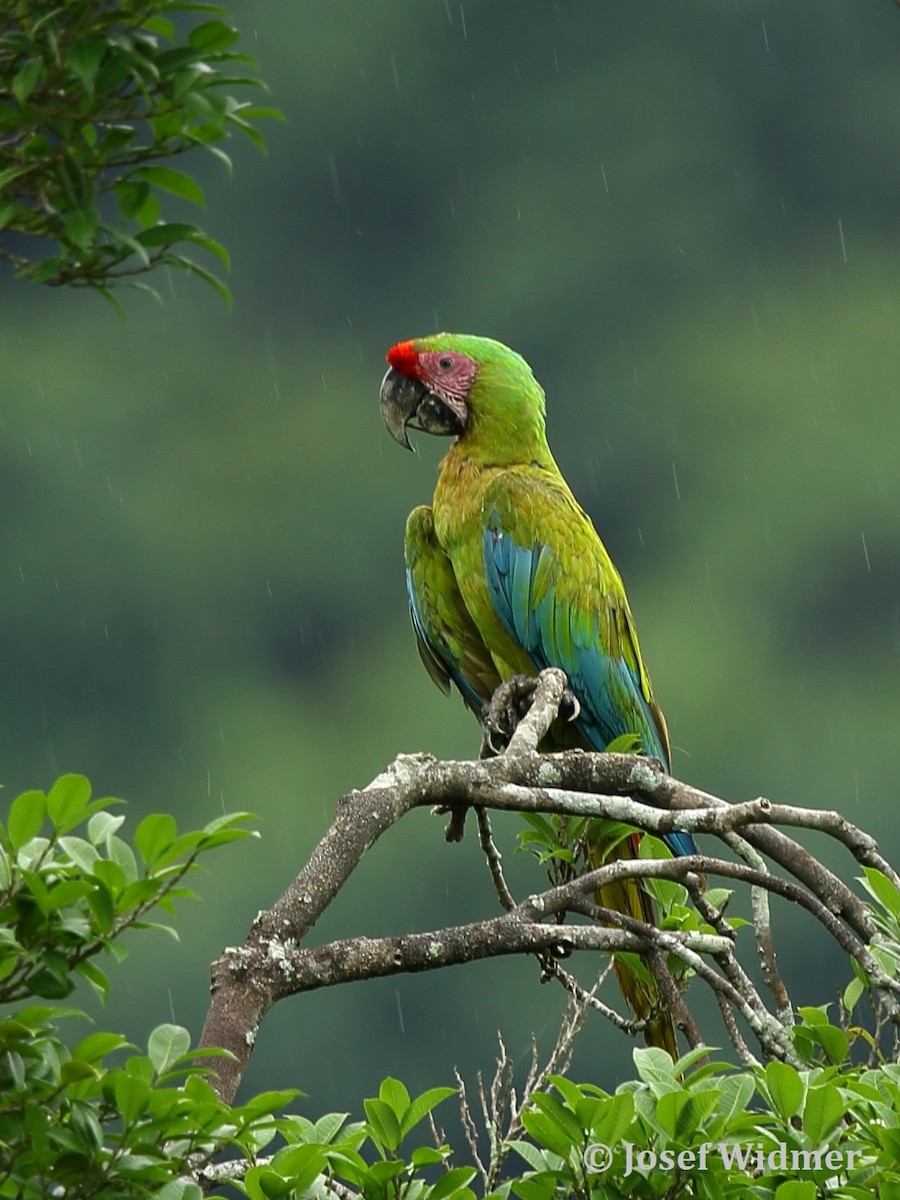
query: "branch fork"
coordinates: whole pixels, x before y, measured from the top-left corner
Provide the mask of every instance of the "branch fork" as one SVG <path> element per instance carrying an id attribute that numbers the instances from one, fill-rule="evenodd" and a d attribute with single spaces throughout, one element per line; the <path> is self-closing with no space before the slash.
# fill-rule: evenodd
<path id="1" fill-rule="evenodd" d="M 542 756 L 537 749 L 553 722 L 574 712 L 564 672 L 550 669 L 522 685 L 513 679 L 499 689 L 486 714 L 484 757 L 473 761 L 443 761 L 426 754 L 400 755 L 363 789 L 352 791 L 339 800 L 333 821 L 294 881 L 271 908 L 258 913 L 242 946 L 227 948 L 212 966 L 212 997 L 200 1045 L 224 1047 L 234 1057 L 218 1060 L 214 1084 L 221 1099 L 233 1101 L 266 1013 L 280 999 L 341 983 L 522 953 L 538 955 L 544 977 L 560 981 L 580 1010 L 595 1008 L 618 1027 L 635 1033 L 643 1024 L 618 1015 L 561 968 L 560 957 L 592 951 L 641 953 L 656 977 L 660 992 L 691 1047 L 705 1044 L 668 965 L 673 958 L 713 991 L 728 1035 L 743 1063 L 759 1062 L 741 1029 L 741 1021 L 759 1044 L 759 1057 L 797 1061 L 791 1042 L 792 1005 L 777 966 L 768 897 L 774 894 L 807 910 L 821 932 L 859 962 L 869 977 L 878 1026 L 900 1025 L 900 984 L 880 967 L 870 948 L 879 936 L 867 906 L 847 885 L 779 827 L 814 829 L 841 844 L 857 864 L 876 868 L 899 887 L 900 881 L 872 838 L 837 814 L 775 803 L 761 797 L 732 804 L 670 777 L 655 759 L 628 754 L 570 751 Z M 480 841 L 502 913 L 459 926 L 379 938 L 355 937 L 313 947 L 305 943 L 317 920 L 337 896 L 367 851 L 411 810 L 425 806 L 452 813 L 448 834 L 461 835 L 464 813 L 474 809 Z M 705 853 L 680 858 L 615 860 L 517 902 L 506 881 L 488 817 L 489 810 L 584 816 L 620 821 L 658 836 L 676 830 L 718 839 L 735 859 Z M 599 887 L 625 877 L 681 883 L 711 932 L 666 931 L 598 908 L 593 898 Z M 751 893 L 757 951 L 765 992 L 761 992 L 737 957 L 738 940 L 726 917 L 705 899 L 700 876 L 746 885 Z M 560 922 L 567 913 L 592 923 Z M 496 754 L 501 732 L 506 748 Z"/>

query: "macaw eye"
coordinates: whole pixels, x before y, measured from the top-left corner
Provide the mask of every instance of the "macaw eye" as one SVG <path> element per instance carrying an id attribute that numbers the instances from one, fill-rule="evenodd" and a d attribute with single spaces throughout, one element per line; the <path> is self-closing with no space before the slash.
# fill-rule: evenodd
<path id="1" fill-rule="evenodd" d="M 450 369 L 453 364 L 452 358 L 448 357 L 444 357 L 439 360 L 439 365 L 441 369 L 446 370 Z"/>

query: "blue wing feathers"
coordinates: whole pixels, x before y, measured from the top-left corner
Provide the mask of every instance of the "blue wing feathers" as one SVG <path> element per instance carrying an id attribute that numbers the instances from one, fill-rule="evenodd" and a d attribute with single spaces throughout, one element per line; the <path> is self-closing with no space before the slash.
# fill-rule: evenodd
<path id="1" fill-rule="evenodd" d="M 527 653 L 536 672 L 552 665 L 564 669 L 582 708 L 576 725 L 591 748 L 602 751 L 612 741 L 626 732 L 640 735 L 645 752 L 669 764 L 651 708 L 645 696 L 639 674 L 622 657 L 609 655 L 602 649 L 598 616 L 590 622 L 590 641 L 576 635 L 568 605 L 560 601 L 552 585 L 544 589 L 544 576 L 554 563 L 551 548 L 536 543 L 529 547 L 519 546 L 501 526 L 499 514 L 493 510 L 487 519 L 483 541 L 483 559 L 489 593 L 497 616 L 506 633 Z M 673 832 L 664 839 L 675 854 L 697 853 L 692 836 Z"/>

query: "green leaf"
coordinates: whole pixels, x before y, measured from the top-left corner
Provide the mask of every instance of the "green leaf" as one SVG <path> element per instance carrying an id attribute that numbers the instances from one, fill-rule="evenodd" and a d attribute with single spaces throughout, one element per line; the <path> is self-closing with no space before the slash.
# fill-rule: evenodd
<path id="1" fill-rule="evenodd" d="M 162 1075 L 171 1064 L 181 1056 L 187 1053 L 190 1047 L 190 1034 L 184 1027 L 171 1024 L 162 1024 L 152 1031 L 148 1040 L 148 1055 L 157 1073 Z"/>
<path id="2" fill-rule="evenodd" d="M 723 1123 L 723 1128 L 727 1128 L 735 1114 L 746 1111 L 755 1090 L 755 1084 L 753 1078 L 747 1074 L 724 1077 L 718 1081 L 720 1092 L 719 1112 Z"/>
<path id="3" fill-rule="evenodd" d="M 123 220 L 137 219 L 137 215 L 152 194 L 150 184 L 130 178 L 116 184 L 115 189 L 119 202 L 119 208 Z"/>
<path id="4" fill-rule="evenodd" d="M 222 261 L 226 268 L 230 268 L 231 258 L 227 249 L 214 239 L 199 232 L 190 239 L 193 244 L 208 250 Z"/>
<path id="5" fill-rule="evenodd" d="M 817 1187 L 815 1183 L 809 1180 L 802 1181 L 792 1180 L 781 1184 L 775 1189 L 774 1200 L 816 1200 L 817 1194 Z"/>
<path id="6" fill-rule="evenodd" d="M 639 1077 L 648 1084 L 655 1095 L 661 1095 L 666 1091 L 679 1090 L 679 1085 L 676 1078 L 673 1060 L 665 1050 L 657 1047 L 635 1048 L 632 1055 Z"/>
<path id="7" fill-rule="evenodd" d="M 806 1101 L 803 1107 L 803 1127 L 813 1147 L 819 1146 L 840 1121 L 846 1109 L 845 1103 L 837 1086 L 831 1084 L 811 1085 L 807 1092 Z"/>
<path id="8" fill-rule="evenodd" d="M 273 119 L 284 123 L 287 119 L 284 113 L 276 108 L 256 106 L 251 105 L 241 109 L 242 116 L 246 119 Z"/>
<path id="9" fill-rule="evenodd" d="M 63 269 L 69 265 L 68 260 L 64 257 L 51 256 L 42 261 L 28 271 L 29 276 L 34 282 L 41 283 L 55 279 Z"/>
<path id="10" fill-rule="evenodd" d="M 49 793 L 47 800 L 47 810 L 51 820 L 60 832 L 66 832 L 80 822 L 91 799 L 91 785 L 83 775 L 67 774 L 56 780 Z"/>
<path id="11" fill-rule="evenodd" d="M 70 976 L 68 962 L 64 955 L 48 951 L 43 955 L 41 968 L 30 977 L 30 989 L 33 994 L 46 999 L 61 999 L 69 995 L 75 986 Z"/>
<path id="12" fill-rule="evenodd" d="M 108 850 L 111 857 L 111 862 L 118 866 L 122 874 L 123 882 L 132 883 L 139 877 L 139 873 L 135 856 L 129 844 L 117 837 L 113 836 L 108 839 L 107 844 Z"/>
<path id="13" fill-rule="evenodd" d="M 547 1168 L 546 1155 L 530 1142 L 526 1142 L 518 1139 L 511 1139 L 504 1143 L 521 1156 L 533 1171 L 541 1171 Z"/>
<path id="14" fill-rule="evenodd" d="M 10 202 L 5 204 L 0 204 L 0 230 L 4 229 L 14 218 L 21 217 L 25 211 L 23 207 L 14 202 Z"/>
<path id="15" fill-rule="evenodd" d="M 97 1063 L 110 1054 L 117 1050 L 129 1045 L 125 1038 L 119 1034 L 108 1032 L 96 1032 L 89 1035 L 76 1045 L 72 1052 L 74 1057 L 93 1064 Z"/>
<path id="16" fill-rule="evenodd" d="M 251 1098 L 241 1109 L 242 1114 L 254 1117 L 258 1117 L 276 1112 L 298 1097 L 302 1097 L 304 1093 L 296 1089 L 286 1089 L 282 1090 L 262 1092 Z"/>
<path id="17" fill-rule="evenodd" d="M 217 291 L 229 309 L 232 303 L 232 296 L 228 287 L 216 276 L 190 259 L 182 255 L 167 255 L 165 260 L 169 265 L 194 274 L 208 283 Z M 248 832 L 235 830 L 218 834 L 215 841 L 210 845 L 221 844 L 248 836 Z"/>
<path id="18" fill-rule="evenodd" d="M 117 898 L 117 907 L 120 913 L 126 913 L 133 909 L 145 904 L 161 893 L 165 883 L 158 879 L 139 879 L 125 887 Z"/>
<path id="19" fill-rule="evenodd" d="M 848 1035 L 841 1029 L 830 1024 L 817 1027 L 813 1030 L 813 1037 L 823 1048 L 831 1063 L 842 1063 L 849 1053 L 850 1041 Z"/>
<path id="20" fill-rule="evenodd" d="M 269 1192 L 263 1188 L 263 1177 L 281 1179 L 271 1169 L 252 1165 L 245 1173 L 242 1183 L 242 1192 L 248 1196 L 250 1200 L 270 1200 Z"/>
<path id="21" fill-rule="evenodd" d="M 54 883 L 50 889 L 50 910 L 57 913 L 62 909 L 69 908 L 77 904 L 88 896 L 92 890 L 90 882 L 85 879 L 72 879 Z"/>
<path id="22" fill-rule="evenodd" d="M 20 871 L 22 881 L 43 915 L 49 915 L 53 910 L 49 890 L 40 873 L 20 863 Z M 43 842 L 44 851 L 48 843 L 43 839 L 33 839 L 19 856 L 23 859 L 30 849 L 39 847 Z M 34 855 L 35 859 L 39 858 L 42 851 Z"/>
<path id="23" fill-rule="evenodd" d="M 134 212 L 134 217 L 143 229 L 153 228 L 159 223 L 162 209 L 158 198 L 149 188 L 141 203 L 137 206 Z M 129 239 L 122 237 L 123 244 L 128 244 Z M 139 256 L 144 254 L 143 248 L 138 252 Z"/>
<path id="24" fill-rule="evenodd" d="M 847 1013 L 851 1013 L 866 990 L 865 984 L 857 978 L 853 978 L 848 984 L 843 993 L 842 1002 Z"/>
<path id="25" fill-rule="evenodd" d="M 325 1164 L 325 1152 L 322 1146 L 314 1144 L 303 1144 L 286 1148 L 276 1155 L 272 1165 L 284 1179 L 289 1181 L 290 1188 L 295 1195 L 299 1195 L 307 1189 L 322 1172 Z"/>
<path id="26" fill-rule="evenodd" d="M 183 172 L 165 166 L 147 166 L 139 169 L 136 173 L 144 182 L 161 189 L 171 194 L 191 202 L 202 208 L 205 207 L 205 199 L 203 191 L 199 184 L 190 176 Z"/>
<path id="27" fill-rule="evenodd" d="M 625 733 L 618 736 L 608 743 L 605 749 L 607 753 L 639 754 L 642 749 L 642 742 L 640 736 L 635 733 Z"/>
<path id="28" fill-rule="evenodd" d="M 88 822 L 87 828 L 89 841 L 95 846 L 108 842 L 113 835 L 125 822 L 126 818 L 120 815 L 115 815 L 103 810 L 94 814 Z"/>
<path id="29" fill-rule="evenodd" d="M 20 106 L 24 106 L 37 83 L 43 68 L 43 61 L 39 58 L 33 58 L 22 68 L 14 76 L 10 85 L 13 95 Z"/>
<path id="30" fill-rule="evenodd" d="M 570 1145 L 578 1144 L 582 1140 L 583 1130 L 571 1110 L 563 1105 L 557 1097 L 545 1092 L 535 1092 L 532 1097 L 532 1102 L 543 1114 L 556 1123 L 565 1135 Z"/>
<path id="31" fill-rule="evenodd" d="M 103 1148 L 103 1133 L 98 1119 L 91 1107 L 77 1104 L 72 1106 L 70 1117 L 71 1132 L 75 1134 L 80 1144 L 77 1148 L 80 1152 L 93 1156 Z"/>
<path id="32" fill-rule="evenodd" d="M 215 818 L 205 825 L 202 832 L 207 835 L 211 834 L 240 825 L 254 818 L 254 814 L 248 811 L 238 811 L 236 812 L 227 813 Z"/>
<path id="33" fill-rule="evenodd" d="M 681 1140 L 675 1132 L 682 1110 L 688 1105 L 689 1095 L 686 1091 L 670 1091 L 659 1097 L 656 1109 L 656 1118 L 663 1131 L 673 1140 Z"/>
<path id="34" fill-rule="evenodd" d="M 206 141 L 196 139 L 214 157 L 224 165 L 230 178 L 233 174 L 233 162 L 229 155 L 218 147 Z M 191 138 L 195 141 L 195 137 L 196 131 L 191 131 Z"/>
<path id="35" fill-rule="evenodd" d="M 100 856 L 96 848 L 84 839 L 72 836 L 64 836 L 59 839 L 60 849 L 86 874 L 92 874 Z"/>
<path id="36" fill-rule="evenodd" d="M 127 1122 L 134 1122 L 146 1111 L 150 1103 L 151 1091 L 150 1085 L 144 1080 L 138 1077 L 128 1074 L 123 1071 L 116 1071 L 114 1077 L 114 1093 L 116 1106 L 123 1119 Z"/>
<path id="37" fill-rule="evenodd" d="M 445 1200 L 464 1189 L 477 1173 L 475 1167 L 460 1167 L 449 1170 L 443 1175 L 428 1194 L 429 1200 Z"/>
<path id="38" fill-rule="evenodd" d="M 378 1195 L 384 1194 L 391 1195 L 383 1186 L 405 1172 L 406 1168 L 403 1162 L 396 1160 L 381 1160 L 370 1167 L 368 1173 L 369 1178 L 379 1187 L 373 1194 Z"/>
<path id="39" fill-rule="evenodd" d="M 151 265 L 150 257 L 144 247 L 129 235 L 116 231 L 112 231 L 110 236 L 113 241 L 119 244 L 130 253 L 135 254 L 138 258 L 142 269 L 149 269 Z M 138 286 L 133 283 L 129 286 Z"/>
<path id="40" fill-rule="evenodd" d="M 108 44 L 105 39 L 97 38 L 87 38 L 76 42 L 69 47 L 66 60 L 69 67 L 89 93 L 93 93 L 96 75 L 101 62 L 108 48 Z"/>
<path id="41" fill-rule="evenodd" d="M 893 916 L 895 920 L 900 921 L 900 893 L 894 884 L 883 874 L 874 868 L 864 867 L 864 877 L 862 881 L 867 891 Z"/>
<path id="42" fill-rule="evenodd" d="M 26 1076 L 24 1061 L 21 1055 L 15 1051 L 11 1051 L 6 1053 L 6 1069 L 8 1070 L 13 1083 L 16 1088 L 23 1089 L 25 1084 Z"/>
<path id="43" fill-rule="evenodd" d="M 82 1082 L 87 1079 L 97 1079 L 101 1073 L 86 1062 L 76 1059 L 61 1063 L 60 1072 L 60 1083 L 67 1088 L 70 1084 Z"/>
<path id="44" fill-rule="evenodd" d="M 412 1166 L 420 1170 L 423 1166 L 437 1165 L 445 1161 L 447 1156 L 448 1151 L 442 1151 L 430 1146 L 416 1148 L 409 1157 L 409 1161 Z"/>
<path id="45" fill-rule="evenodd" d="M 232 45 L 238 39 L 238 31 L 232 26 L 226 24 L 220 20 L 213 20 L 203 23 L 192 29 L 187 39 L 192 48 L 205 52 L 223 50 Z"/>
<path id="46" fill-rule="evenodd" d="M 692 1090 L 687 1096 L 687 1104 L 679 1106 L 675 1116 L 672 1133 L 675 1140 L 684 1143 L 692 1139 L 697 1130 L 702 1127 L 706 1119 L 719 1103 L 721 1094 L 718 1088 Z M 671 1093 L 660 1098 L 658 1112 L 662 1109 L 663 1104 L 668 1102 L 676 1093 Z"/>
<path id="47" fill-rule="evenodd" d="M 564 1076 L 560 1075 L 550 1075 L 545 1078 L 559 1093 L 562 1100 L 574 1113 L 578 1106 L 585 1098 L 585 1092 L 576 1084 Z"/>
<path id="48" fill-rule="evenodd" d="M 153 814 L 140 821 L 134 836 L 134 844 L 147 866 L 152 867 L 156 861 L 173 843 L 177 836 L 177 828 L 175 820 L 170 814 Z"/>
<path id="49" fill-rule="evenodd" d="M 401 1131 L 403 1138 L 439 1104 L 444 1100 L 456 1094 L 456 1089 L 444 1086 L 433 1088 L 421 1094 L 412 1101 L 405 1113 L 401 1118 Z"/>
<path id="50" fill-rule="evenodd" d="M 123 889 L 126 883 L 125 875 L 118 863 L 99 857 L 93 868 L 93 878 L 99 881 L 111 898 L 115 898 Z"/>
<path id="51" fill-rule="evenodd" d="M 894 947 L 889 944 L 878 944 L 871 942 L 868 948 L 872 956 L 888 976 L 893 978 L 896 974 L 898 965 L 894 951 Z"/>
<path id="52" fill-rule="evenodd" d="M 688 1051 L 675 1062 L 674 1071 L 676 1077 L 684 1079 L 692 1066 L 704 1059 L 708 1059 L 711 1052 L 718 1048 L 704 1045 Z M 691 1077 L 692 1083 L 697 1081 L 698 1074 L 696 1071 Z"/>
<path id="53" fill-rule="evenodd" d="M 808 1025 L 815 1026 L 829 1023 L 827 1013 L 828 1005 L 822 1006 L 799 1006 L 798 1013 Z"/>
<path id="54" fill-rule="evenodd" d="M 170 1180 L 159 1190 L 154 1192 L 154 1200 L 204 1200 L 204 1194 L 199 1185 L 186 1178 L 181 1178 L 174 1180 Z"/>
<path id="55" fill-rule="evenodd" d="M 145 247 L 164 247 L 172 245 L 180 241 L 191 240 L 193 234 L 199 232 L 194 225 L 178 222 L 161 222 L 141 231 L 135 235 L 135 240 Z"/>
<path id="56" fill-rule="evenodd" d="M 376 1139 L 388 1150 L 392 1152 L 396 1151 L 400 1144 L 402 1136 L 399 1121 L 396 1114 L 391 1106 L 380 1099 L 371 1098 L 364 1101 L 364 1107 L 369 1124 Z"/>
<path id="57" fill-rule="evenodd" d="M 110 988 L 108 977 L 92 960 L 84 960 L 75 967 L 75 972 L 88 981 L 98 994 L 102 1000 L 107 1001 Z"/>
<path id="58" fill-rule="evenodd" d="M 564 1159 L 567 1158 L 573 1146 L 573 1141 L 557 1122 L 537 1108 L 524 1112 L 521 1117 L 521 1122 L 523 1126 L 539 1145 Z"/>
<path id="59" fill-rule="evenodd" d="M 513 1181 L 512 1186 L 513 1193 L 522 1200 L 553 1200 L 558 1195 L 554 1180 L 546 1174 L 539 1178 L 524 1178 Z"/>
<path id="60" fill-rule="evenodd" d="M 152 16 L 144 20 L 142 28 L 167 40 L 172 40 L 175 35 L 175 27 L 173 23 L 165 17 L 159 16 Z"/>
<path id="61" fill-rule="evenodd" d="M 22 793 L 12 803 L 7 824 L 7 829 L 10 841 L 14 850 L 18 850 L 38 834 L 46 814 L 47 798 L 42 791 L 33 790 Z"/>
<path id="62" fill-rule="evenodd" d="M 317 1120 L 314 1125 L 315 1139 L 321 1143 L 331 1143 L 348 1119 L 349 1113 L 330 1113 L 324 1115 Z"/>
<path id="63" fill-rule="evenodd" d="M 772 1061 L 765 1067 L 765 1076 L 766 1084 L 774 1109 L 784 1121 L 788 1121 L 799 1112 L 803 1101 L 804 1083 L 794 1066 L 778 1061 Z"/>
<path id="64" fill-rule="evenodd" d="M 591 1127 L 592 1139 L 611 1146 L 621 1141 L 624 1134 L 634 1119 L 634 1100 L 631 1093 L 621 1092 L 602 1101 L 600 1109 Z"/>
<path id="65" fill-rule="evenodd" d="M 29 166 L 13 166 L 0 171 L 0 193 L 11 182 L 32 170 L 33 168 Z"/>
<path id="66" fill-rule="evenodd" d="M 96 885 L 86 899 L 97 929 L 103 935 L 107 935 L 112 931 L 116 917 L 116 908 L 112 894 L 108 886 L 102 881 L 98 879 Z M 97 865 L 99 868 L 111 866 L 101 860 Z"/>

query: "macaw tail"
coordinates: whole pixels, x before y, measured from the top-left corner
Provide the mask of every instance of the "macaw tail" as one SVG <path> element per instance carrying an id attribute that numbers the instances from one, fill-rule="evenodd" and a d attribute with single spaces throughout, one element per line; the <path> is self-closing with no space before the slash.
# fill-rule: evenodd
<path id="1" fill-rule="evenodd" d="M 651 925 L 656 925 L 653 900 L 633 878 L 610 883 L 600 888 L 595 894 L 595 900 L 600 906 L 611 909 Z M 643 1020 L 660 1008 L 660 998 L 654 982 L 637 975 L 631 967 L 617 957 L 614 962 L 614 968 L 623 996 L 636 1017 Z M 643 1029 L 646 1044 L 664 1048 L 674 1060 L 678 1057 L 675 1030 L 671 1014 L 668 1010 L 663 1010 Z M 633 859 L 638 857 L 639 836 L 633 835 L 622 838 L 612 849 L 605 852 L 595 844 L 590 847 L 589 856 L 592 868 L 617 859 Z"/>

